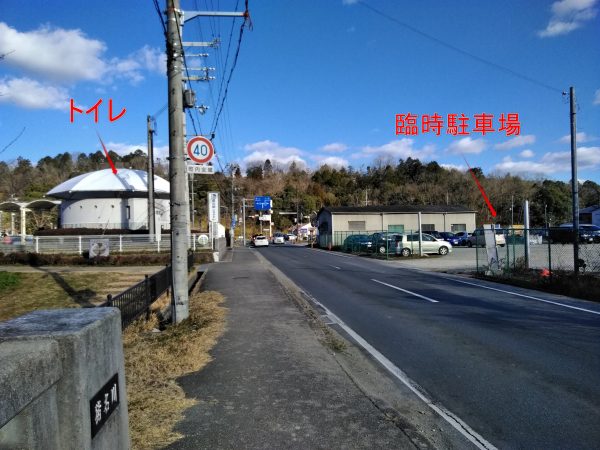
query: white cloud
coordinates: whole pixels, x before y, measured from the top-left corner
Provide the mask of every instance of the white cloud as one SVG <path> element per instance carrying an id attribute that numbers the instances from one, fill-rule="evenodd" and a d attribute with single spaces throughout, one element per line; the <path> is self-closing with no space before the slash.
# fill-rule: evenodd
<path id="1" fill-rule="evenodd" d="M 553 3 L 551 8 L 552 15 L 545 29 L 538 32 L 539 37 L 551 37 L 566 34 L 581 27 L 585 22 L 589 21 L 595 17 L 598 11 L 594 7 L 598 0 L 561 0 Z"/>
<path id="2" fill-rule="evenodd" d="M 67 30 L 46 25 L 32 31 L 21 32 L 0 21 L 0 54 L 8 53 L 3 61 L 7 64 L 21 70 L 58 83 L 67 83 L 85 80 L 99 82 L 106 84 L 118 79 L 124 79 L 136 84 L 144 78 L 144 72 L 166 74 L 166 57 L 160 49 L 145 46 L 124 58 L 102 59 L 107 48 L 104 42 L 87 37 L 83 31 L 78 29 Z"/>
<path id="3" fill-rule="evenodd" d="M 453 154 L 459 154 L 463 153 L 472 154 L 478 154 L 482 152 L 487 146 L 486 142 L 482 139 L 473 139 L 470 137 L 466 137 L 456 141 L 452 142 L 446 151 Z"/>
<path id="4" fill-rule="evenodd" d="M 286 166 L 294 162 L 301 167 L 307 167 L 306 161 L 299 156 L 303 153 L 300 149 L 293 147 L 285 147 L 276 142 L 268 140 L 265 140 L 254 143 L 245 145 L 243 149 L 251 153 L 242 160 L 245 165 L 250 165 L 258 163 L 263 164 L 266 159 L 269 159 L 274 166 L 279 165 Z"/>
<path id="5" fill-rule="evenodd" d="M 495 165 L 495 169 L 501 172 L 508 172 L 513 174 L 534 175 L 542 175 L 570 170 L 570 151 L 563 152 L 552 152 L 544 154 L 539 162 L 529 161 L 513 161 L 511 157 L 507 157 L 500 163 Z M 600 147 L 582 147 L 578 149 L 578 167 L 582 169 L 592 169 L 600 167 Z"/>
<path id="6" fill-rule="evenodd" d="M 576 136 L 577 143 L 583 143 L 595 140 L 596 138 L 592 136 L 588 135 L 584 132 L 578 132 L 577 131 Z M 564 136 L 560 138 L 560 142 L 565 143 L 570 143 L 570 134 Z"/>
<path id="7" fill-rule="evenodd" d="M 579 147 L 577 150 L 578 168 L 583 169 L 588 169 L 595 168 L 600 166 L 600 147 Z M 570 151 L 566 151 L 562 152 L 555 152 L 547 153 L 542 157 L 542 161 L 556 165 L 557 170 L 564 170 L 565 167 L 570 168 L 571 155 Z"/>
<path id="8" fill-rule="evenodd" d="M 528 149 L 524 149 L 526 150 L 521 151 L 519 155 L 523 158 L 532 158 L 535 154 L 532 150 Z"/>
<path id="9" fill-rule="evenodd" d="M 536 141 L 535 135 L 521 135 L 510 139 L 509 140 L 499 144 L 495 144 L 495 149 L 506 150 L 526 145 L 532 144 Z"/>
<path id="10" fill-rule="evenodd" d="M 357 159 L 362 157 L 373 156 L 381 158 L 404 159 L 411 157 L 411 158 L 426 159 L 431 158 L 435 151 L 435 145 L 427 145 L 420 149 L 415 147 L 413 139 L 407 138 L 401 138 L 403 139 L 392 141 L 381 146 L 366 146 L 362 148 L 360 153 L 353 154 L 352 159 Z"/>
<path id="11" fill-rule="evenodd" d="M 107 47 L 103 42 L 87 38 L 81 30 L 67 30 L 43 26 L 37 30 L 26 32 L 20 32 L 0 21 L 0 53 L 13 52 L 5 57 L 4 61 L 8 64 L 32 73 L 38 74 L 50 79 L 71 81 L 78 80 L 98 80 L 106 70 L 105 64 L 100 57 Z"/>
<path id="12" fill-rule="evenodd" d="M 348 146 L 342 143 L 336 142 L 325 145 L 319 149 L 321 150 L 321 151 L 334 153 L 338 153 L 343 152 L 348 149 Z"/>
<path id="13" fill-rule="evenodd" d="M 443 163 L 439 165 L 445 169 L 452 170 L 456 170 L 461 172 L 465 172 L 467 169 L 468 168 L 464 165 L 447 164 Z"/>
<path id="14" fill-rule="evenodd" d="M 332 168 L 340 169 L 343 168 L 348 168 L 349 164 L 348 160 L 340 157 L 332 156 L 325 157 L 321 156 L 316 156 L 312 158 L 317 162 L 317 166 L 321 166 L 326 165 Z"/>
<path id="15" fill-rule="evenodd" d="M 37 81 L 27 78 L 5 78 L 0 80 L 0 102 L 12 103 L 23 108 L 30 109 L 46 109 L 69 110 L 70 106 L 70 97 L 68 92 L 65 88 L 43 84 Z"/>
<path id="16" fill-rule="evenodd" d="M 600 89 L 597 89 L 595 92 L 595 94 L 593 102 L 594 105 L 600 105 Z"/>

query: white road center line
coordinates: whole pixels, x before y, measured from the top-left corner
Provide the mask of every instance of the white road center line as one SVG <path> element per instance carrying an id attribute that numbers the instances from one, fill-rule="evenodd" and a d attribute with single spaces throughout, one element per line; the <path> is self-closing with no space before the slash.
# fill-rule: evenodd
<path id="1" fill-rule="evenodd" d="M 474 286 L 486 289 L 492 290 L 509 294 L 530 299 L 537 301 L 551 304 L 563 307 L 577 310 L 594 314 L 600 315 L 600 312 L 579 307 L 569 305 L 528 295 L 491 287 L 475 283 L 460 280 L 452 278 L 443 277 L 444 279 L 454 281 L 460 283 Z"/>
<path id="2" fill-rule="evenodd" d="M 338 317 L 316 299 L 305 291 L 300 291 L 314 303 L 323 309 L 328 317 L 339 326 L 378 361 L 389 373 L 400 381 L 428 406 L 443 418 L 447 422 L 480 450 L 496 450 L 495 446 L 486 440 L 457 416 L 438 403 L 435 403 L 416 382 L 412 381 L 405 373 L 371 345 Z"/>
<path id="3" fill-rule="evenodd" d="M 400 291 L 410 294 L 428 301 L 434 303 L 440 302 L 438 301 L 422 295 L 402 288 L 374 279 L 370 280 L 380 284 L 381 284 Z"/>
<path id="4" fill-rule="evenodd" d="M 340 267 L 333 265 L 329 265 L 332 267 L 338 270 L 341 270 L 341 267 Z"/>

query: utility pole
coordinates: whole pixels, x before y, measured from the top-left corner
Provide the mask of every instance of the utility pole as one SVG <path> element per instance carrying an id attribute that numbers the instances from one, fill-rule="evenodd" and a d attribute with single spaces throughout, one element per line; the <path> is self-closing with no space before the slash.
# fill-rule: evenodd
<path id="1" fill-rule="evenodd" d="M 574 266 L 574 273 L 577 275 L 579 271 L 579 213 L 578 190 L 577 161 L 576 127 L 576 106 L 575 91 L 574 87 L 570 87 L 570 116 L 571 150 L 571 168 L 572 175 L 571 179 L 572 189 L 573 231 Z"/>
<path id="2" fill-rule="evenodd" d="M 246 209 L 245 198 L 242 198 L 242 210 L 243 230 L 243 242 L 244 248 L 246 245 Z"/>
<path id="3" fill-rule="evenodd" d="M 169 118 L 169 158 L 170 204 L 171 248 L 173 321 L 179 323 L 189 317 L 189 304 L 187 278 L 187 263 L 188 231 L 187 214 L 188 206 L 186 202 L 187 178 L 183 147 L 184 137 L 183 120 L 183 82 L 182 78 L 183 62 L 183 52 L 179 26 L 182 20 L 179 0 L 167 0 L 167 43 L 168 100 Z"/>
<path id="4" fill-rule="evenodd" d="M 154 131 L 152 125 L 153 118 L 149 115 L 147 117 L 147 149 L 148 158 L 147 171 L 148 207 L 148 233 L 151 240 L 154 240 L 154 236 L 156 232 L 155 221 L 154 183 L 154 171 L 153 148 L 153 135 Z"/>
<path id="5" fill-rule="evenodd" d="M 511 195 L 511 228 L 515 229 L 514 228 L 514 195 L 515 194 Z"/>
<path id="6" fill-rule="evenodd" d="M 235 211 L 234 206 L 234 173 L 233 166 L 229 166 L 231 167 L 231 210 L 230 208 L 231 214 L 231 223 L 230 242 L 230 246 L 233 250 L 234 244 L 234 240 L 235 236 L 234 229 L 235 231 L 234 220 Z"/>

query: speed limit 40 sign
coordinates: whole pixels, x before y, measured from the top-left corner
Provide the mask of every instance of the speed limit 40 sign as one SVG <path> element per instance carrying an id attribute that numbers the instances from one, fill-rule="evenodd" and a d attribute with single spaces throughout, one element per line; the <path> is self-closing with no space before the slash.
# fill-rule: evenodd
<path id="1" fill-rule="evenodd" d="M 188 141 L 187 146 L 187 153 L 190 159 L 194 162 L 198 164 L 204 164 L 209 162 L 213 158 L 214 154 L 214 148 L 212 142 L 208 139 L 204 137 L 200 136 L 196 136 Z"/>

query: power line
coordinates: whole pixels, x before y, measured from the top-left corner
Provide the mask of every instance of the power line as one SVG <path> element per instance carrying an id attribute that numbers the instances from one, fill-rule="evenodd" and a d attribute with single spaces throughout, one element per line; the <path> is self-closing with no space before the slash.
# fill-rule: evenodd
<path id="1" fill-rule="evenodd" d="M 22 136 L 26 129 L 26 127 L 23 127 L 23 128 L 19 134 L 11 141 L 0 150 L 0 154 L 4 152 L 6 150 L 13 144 Z"/>
<path id="2" fill-rule="evenodd" d="M 155 8 L 160 20 L 165 36 L 167 34 L 167 30 L 165 22 L 158 3 L 158 0 L 154 0 L 154 4 Z"/>
<path id="3" fill-rule="evenodd" d="M 472 59 L 496 69 L 512 75 L 516 77 L 552 91 L 560 93 L 562 96 L 563 90 L 562 90 L 518 72 L 514 70 L 494 62 L 486 59 L 448 43 L 434 36 L 420 30 L 410 25 L 375 8 L 360 0 L 356 2 L 364 7 L 381 16 L 429 40 Z"/>
<path id="4" fill-rule="evenodd" d="M 242 24 L 240 28 L 240 33 L 238 38 L 237 47 L 231 69 L 226 83 L 224 92 L 217 114 L 213 123 L 212 129 L 211 133 L 214 133 L 218 125 L 219 120 L 227 97 L 229 85 L 238 60 L 244 29 L 246 24 L 249 19 L 248 6 L 248 0 L 245 0 L 245 19 Z"/>

